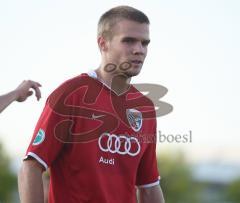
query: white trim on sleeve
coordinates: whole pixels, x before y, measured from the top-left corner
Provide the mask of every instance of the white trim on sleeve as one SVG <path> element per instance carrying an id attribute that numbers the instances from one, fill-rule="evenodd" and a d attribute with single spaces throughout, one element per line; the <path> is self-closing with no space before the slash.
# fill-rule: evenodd
<path id="1" fill-rule="evenodd" d="M 159 176 L 157 181 L 152 183 L 141 185 L 137 185 L 138 188 L 147 188 L 155 186 L 160 184 L 160 176 Z"/>
<path id="2" fill-rule="evenodd" d="M 143 185 L 139 185 L 136 187 L 141 188 L 147 188 L 155 186 L 160 184 L 160 180 L 157 180 L 156 182 L 148 184 Z"/>
<path id="3" fill-rule="evenodd" d="M 27 159 L 28 156 L 30 156 L 34 158 L 42 165 L 43 165 L 46 170 L 47 170 L 48 166 L 47 165 L 39 156 L 32 152 L 28 152 L 28 154 L 23 158 L 26 159 Z"/>

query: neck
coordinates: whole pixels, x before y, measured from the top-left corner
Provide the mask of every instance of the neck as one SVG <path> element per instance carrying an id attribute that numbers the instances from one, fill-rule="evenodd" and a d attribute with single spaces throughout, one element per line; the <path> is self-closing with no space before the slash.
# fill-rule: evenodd
<path id="1" fill-rule="evenodd" d="M 130 78 L 125 75 L 121 73 L 117 73 L 117 71 L 108 72 L 103 68 L 107 65 L 104 64 L 101 64 L 101 65 L 96 71 L 98 78 L 102 81 L 108 86 L 117 94 L 121 94 L 125 92 L 129 89 L 130 85 L 131 78 Z"/>

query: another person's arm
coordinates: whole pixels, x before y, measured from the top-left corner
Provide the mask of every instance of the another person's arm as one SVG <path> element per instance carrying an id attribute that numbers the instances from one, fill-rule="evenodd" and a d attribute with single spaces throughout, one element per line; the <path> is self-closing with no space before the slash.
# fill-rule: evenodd
<path id="1" fill-rule="evenodd" d="M 0 113 L 9 105 L 14 101 L 22 102 L 26 100 L 27 98 L 33 94 L 33 91 L 31 91 L 32 88 L 35 92 L 35 95 L 38 101 L 41 97 L 41 93 L 39 87 L 41 87 L 41 85 L 37 82 L 29 80 L 26 81 L 23 81 L 16 89 L 4 95 L 0 96 Z"/>
<path id="2" fill-rule="evenodd" d="M 43 203 L 44 201 L 43 181 L 42 178 L 43 168 L 36 160 L 32 159 L 28 159 L 28 160 L 23 161 L 23 163 L 18 176 L 18 185 L 19 189 L 20 201 L 23 203 Z"/>
<path id="3" fill-rule="evenodd" d="M 162 191 L 160 186 L 158 185 L 155 186 L 146 188 L 139 188 L 139 203 L 165 203 Z"/>

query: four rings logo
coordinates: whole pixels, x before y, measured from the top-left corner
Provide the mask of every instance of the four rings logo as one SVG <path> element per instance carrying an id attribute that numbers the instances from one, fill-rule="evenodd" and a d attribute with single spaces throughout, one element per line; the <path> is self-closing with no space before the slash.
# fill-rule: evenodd
<path id="1" fill-rule="evenodd" d="M 115 153 L 123 155 L 127 155 L 134 156 L 138 155 L 141 149 L 140 143 L 139 142 L 137 138 L 133 137 L 126 136 L 122 135 L 118 136 L 114 134 L 104 133 L 99 137 L 98 142 L 98 144 L 100 149 L 105 152 Z"/>

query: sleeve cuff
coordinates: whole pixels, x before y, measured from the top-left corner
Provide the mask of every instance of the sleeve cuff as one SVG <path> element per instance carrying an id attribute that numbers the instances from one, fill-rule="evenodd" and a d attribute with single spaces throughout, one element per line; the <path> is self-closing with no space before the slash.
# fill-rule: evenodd
<path id="1" fill-rule="evenodd" d="M 152 183 L 141 185 L 137 185 L 138 188 L 147 188 L 155 186 L 160 184 L 160 177 L 158 177 L 158 180 Z"/>
<path id="2" fill-rule="evenodd" d="M 32 152 L 28 152 L 26 156 L 25 156 L 23 160 L 27 159 L 29 156 L 30 156 L 37 160 L 45 169 L 46 171 L 48 167 L 46 163 L 36 154 Z"/>

